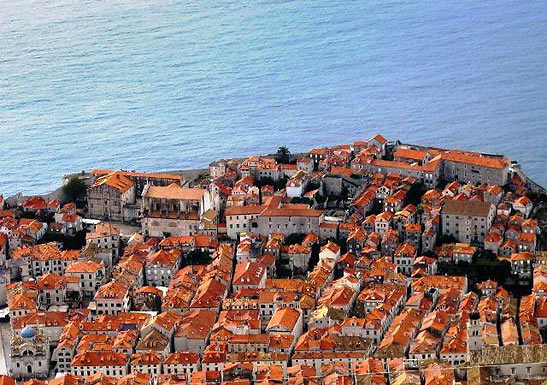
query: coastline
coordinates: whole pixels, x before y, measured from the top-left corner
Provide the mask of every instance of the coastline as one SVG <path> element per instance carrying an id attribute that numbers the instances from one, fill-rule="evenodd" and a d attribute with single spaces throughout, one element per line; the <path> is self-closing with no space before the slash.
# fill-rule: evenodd
<path id="1" fill-rule="evenodd" d="M 62 181 L 61 186 L 49 192 L 42 194 L 25 194 L 21 192 L 12 195 L 5 198 L 7 203 L 12 204 L 21 202 L 32 196 L 39 196 L 45 199 L 57 199 L 62 200 L 64 196 L 63 190 L 64 182 L 73 176 L 90 174 L 85 170 L 74 173 L 69 173 L 62 176 Z M 511 170 L 517 173 L 529 186 L 532 191 L 538 193 L 547 193 L 547 188 L 536 182 L 523 171 L 522 171 L 520 163 L 513 160 Z M 210 173 L 208 168 L 200 167 L 202 168 L 196 168 L 172 170 L 160 170 L 156 172 L 162 172 L 183 175 L 185 180 L 192 181 L 196 179 L 201 175 Z M 441 147 L 434 147 L 417 144 L 403 143 L 400 144 L 422 148 L 433 148 L 444 149 Z M 503 154 L 495 154 L 483 152 L 479 152 L 482 154 L 492 156 L 503 156 Z M 307 153 L 295 153 L 291 156 L 300 156 Z M 246 159 L 243 157 L 229 158 L 240 160 Z M 259 156 L 272 156 L 276 154 L 263 154 Z"/>

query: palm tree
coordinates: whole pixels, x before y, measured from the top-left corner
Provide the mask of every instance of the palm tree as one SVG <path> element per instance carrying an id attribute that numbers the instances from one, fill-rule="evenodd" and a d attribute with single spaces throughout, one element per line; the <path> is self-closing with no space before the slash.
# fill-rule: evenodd
<path id="1" fill-rule="evenodd" d="M 277 154 L 286 156 L 286 155 L 290 154 L 290 153 L 289 149 L 285 146 L 280 146 L 277 151 Z"/>
<path id="2" fill-rule="evenodd" d="M 277 150 L 277 155 L 278 162 L 283 163 L 288 163 L 290 151 L 289 151 L 288 147 L 284 146 L 280 146 Z"/>

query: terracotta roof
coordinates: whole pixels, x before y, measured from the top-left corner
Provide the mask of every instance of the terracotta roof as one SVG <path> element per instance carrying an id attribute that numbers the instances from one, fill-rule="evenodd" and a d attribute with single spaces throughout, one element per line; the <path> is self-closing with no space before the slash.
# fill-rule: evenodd
<path id="1" fill-rule="evenodd" d="M 324 211 L 315 209 L 303 208 L 287 208 L 283 207 L 279 208 L 271 207 L 267 207 L 261 214 L 261 216 L 282 217 L 318 217 L 322 215 Z"/>
<path id="2" fill-rule="evenodd" d="M 61 276 L 57 274 L 52 273 L 48 273 L 41 276 L 37 277 L 37 288 L 40 290 L 53 290 L 53 289 L 66 287 L 66 283 L 78 283 L 80 278 L 76 276 Z"/>
<path id="3" fill-rule="evenodd" d="M 28 207 L 34 210 L 42 210 L 47 208 L 47 203 L 42 197 L 38 196 L 32 196 L 25 201 L 22 206 L 24 207 Z"/>
<path id="4" fill-rule="evenodd" d="M 502 240 L 502 239 L 501 235 L 495 232 L 489 232 L 484 239 L 484 242 L 497 243 L 501 242 Z"/>
<path id="5" fill-rule="evenodd" d="M 427 152 L 421 150 L 417 150 L 409 148 L 397 148 L 397 149 L 394 154 L 395 159 L 396 158 L 405 158 L 415 160 L 423 161 L 427 153 Z"/>
<path id="6" fill-rule="evenodd" d="M 225 285 L 217 280 L 212 276 L 211 276 L 200 284 L 194 296 L 190 305 L 193 308 L 217 308 L 220 303 L 224 297 L 227 289 Z"/>
<path id="7" fill-rule="evenodd" d="M 490 157 L 482 155 L 478 153 L 470 152 L 466 152 L 458 150 L 449 150 L 441 153 L 441 158 L 444 160 L 468 164 L 497 169 L 502 169 L 509 165 L 510 161 L 507 157 Z"/>
<path id="8" fill-rule="evenodd" d="M 524 261 L 532 261 L 533 259 L 534 258 L 532 253 L 530 252 L 523 252 L 519 253 L 515 253 L 510 256 L 511 262 Z"/>
<path id="9" fill-rule="evenodd" d="M 300 313 L 298 310 L 288 307 L 276 310 L 267 326 L 266 330 L 269 330 L 277 326 L 281 327 L 286 330 L 291 331 L 293 330 L 297 322 L 300 317 Z"/>
<path id="10" fill-rule="evenodd" d="M 154 350 L 150 350 L 143 353 L 134 353 L 131 357 L 131 365 L 160 365 L 162 361 L 162 357 Z"/>
<path id="11" fill-rule="evenodd" d="M 28 247 L 26 246 L 20 247 L 13 252 L 12 258 L 16 259 L 20 258 L 29 257 L 33 260 L 43 260 L 60 259 L 61 253 L 56 243 L 48 243 L 46 244 L 41 244 Z"/>
<path id="12" fill-rule="evenodd" d="M 515 204 L 519 204 L 525 206 L 532 204 L 532 202 L 528 197 L 524 196 L 518 198 L 512 203 Z"/>
<path id="13" fill-rule="evenodd" d="M 532 233 L 521 233 L 520 236 L 520 242 L 523 243 L 536 243 L 536 234 Z"/>
<path id="14" fill-rule="evenodd" d="M 467 281 L 466 277 L 458 276 L 426 276 L 418 279 L 412 282 L 412 286 L 414 291 L 424 292 L 428 289 L 432 287 L 442 289 L 446 288 L 450 288 L 463 289 L 466 285 Z"/>
<path id="15" fill-rule="evenodd" d="M 315 148 L 308 151 L 310 154 L 323 155 L 327 153 L 328 149 L 324 148 Z"/>
<path id="16" fill-rule="evenodd" d="M 114 235 L 119 235 L 119 229 L 116 227 L 110 224 L 110 223 L 101 222 L 95 227 L 95 231 L 91 233 L 87 233 L 86 235 L 86 239 L 90 239 L 106 237 Z"/>
<path id="17" fill-rule="evenodd" d="M 240 263 L 236 265 L 233 281 L 233 285 L 258 285 L 259 283 L 266 273 L 265 265 L 257 262 L 247 261 L 246 262 Z"/>
<path id="18" fill-rule="evenodd" d="M 104 334 L 84 334 L 81 338 L 76 348 L 76 352 L 85 351 L 113 351 L 113 347 L 112 345 L 115 339 L 115 337 Z"/>
<path id="19" fill-rule="evenodd" d="M 152 294 L 157 296 L 161 298 L 162 296 L 163 298 L 163 292 L 157 288 L 152 286 L 143 286 L 135 291 L 135 294 Z"/>
<path id="20" fill-rule="evenodd" d="M 130 179 L 126 177 L 120 172 L 112 172 L 112 173 L 99 177 L 93 186 L 94 187 L 102 186 L 103 185 L 107 185 L 123 193 L 127 191 L 134 186 L 134 182 Z"/>
<path id="21" fill-rule="evenodd" d="M 259 214 L 266 209 L 264 205 L 249 205 L 247 206 L 233 206 L 226 208 L 225 216 L 242 215 L 248 215 Z"/>
<path id="22" fill-rule="evenodd" d="M 49 380 L 47 384 L 50 385 L 80 385 L 82 384 L 82 380 L 80 376 L 78 376 L 70 374 L 65 374 L 61 376 L 54 379 Z M 0 385 L 2 385 L 1 381 Z"/>
<path id="23" fill-rule="evenodd" d="M 395 253 L 395 257 L 399 256 L 403 256 L 403 255 L 410 258 L 415 256 L 417 251 L 416 247 L 413 244 L 404 242 L 406 243 L 401 244 L 396 248 Z"/>
<path id="24" fill-rule="evenodd" d="M 95 299 L 122 299 L 128 294 L 128 289 L 125 285 L 118 281 L 110 281 L 100 287 L 95 295 Z"/>
<path id="25" fill-rule="evenodd" d="M 405 162 L 384 160 L 380 159 L 374 159 L 370 161 L 370 164 L 377 167 L 393 168 L 398 169 L 420 171 L 435 171 L 438 165 L 437 157 L 433 160 L 432 160 L 421 166 L 412 165 Z"/>
<path id="26" fill-rule="evenodd" d="M 491 280 L 487 280 L 482 282 L 477 283 L 477 287 L 482 290 L 483 289 L 497 289 L 498 285 L 499 284 L 495 281 Z"/>
<path id="27" fill-rule="evenodd" d="M 191 310 L 185 314 L 181 322 L 176 326 L 175 336 L 179 337 L 183 336 L 189 339 L 197 339 L 204 340 L 209 334 L 215 322 L 216 316 L 216 312 L 211 310 L 203 310 Z"/>
<path id="28" fill-rule="evenodd" d="M 151 381 L 151 374 L 149 373 L 136 372 L 132 372 L 118 379 L 116 385 L 149 385 Z M 105 385 L 104 383 L 100 385 Z"/>
<path id="29" fill-rule="evenodd" d="M 166 265 L 170 267 L 174 266 L 181 256 L 181 251 L 177 249 L 167 250 L 162 249 L 154 253 L 148 255 L 146 261 L 147 265 Z"/>
<path id="30" fill-rule="evenodd" d="M 156 172 L 146 172 L 126 171 L 120 170 L 118 171 L 102 169 L 96 169 L 91 171 L 92 175 L 99 176 L 110 174 L 114 172 L 120 173 L 122 175 L 128 177 L 139 177 L 143 178 L 164 179 L 169 179 L 178 181 L 182 179 L 182 175 L 166 173 Z"/>
<path id="31" fill-rule="evenodd" d="M 128 361 L 129 356 L 126 354 L 113 352 L 109 353 L 92 351 L 83 351 L 75 356 L 72 361 L 72 366 L 99 367 L 110 366 L 125 366 Z"/>
<path id="32" fill-rule="evenodd" d="M 381 145 L 383 145 L 388 142 L 387 141 L 381 134 L 375 134 L 374 136 L 370 138 L 367 142 L 374 140 L 378 141 Z"/>
<path id="33" fill-rule="evenodd" d="M 8 306 L 10 311 L 17 310 L 33 310 L 37 308 L 37 304 L 35 299 L 28 294 L 22 293 L 14 296 L 8 296 Z"/>
<path id="34" fill-rule="evenodd" d="M 199 360 L 199 355 L 195 353 L 191 352 L 175 352 L 170 354 L 165 358 L 164 363 L 165 364 L 169 365 L 170 364 L 196 364 Z"/>
<path id="35" fill-rule="evenodd" d="M 173 183 L 167 186 L 156 186 L 150 185 L 146 193 L 144 198 L 172 199 L 183 200 L 201 200 L 206 190 L 198 188 L 189 188 L 181 187 L 179 184 Z"/>
<path id="36" fill-rule="evenodd" d="M 15 385 L 15 381 L 13 377 L 5 375 L 0 375 L 0 385 Z M 1 198 L 0 201 L 1 203 Z"/>
<path id="37" fill-rule="evenodd" d="M 94 273 L 102 269 L 104 267 L 99 263 L 91 261 L 76 261 L 78 262 L 73 262 L 65 271 L 65 273 Z"/>
<path id="38" fill-rule="evenodd" d="M 456 243 L 453 248 L 453 253 L 466 254 L 474 254 L 476 250 L 476 247 L 469 245 L 471 244 L 463 243 Z"/>
<path id="39" fill-rule="evenodd" d="M 379 214 L 375 217 L 375 221 L 382 220 L 390 221 L 393 219 L 394 215 L 395 214 L 390 211 L 385 211 Z"/>

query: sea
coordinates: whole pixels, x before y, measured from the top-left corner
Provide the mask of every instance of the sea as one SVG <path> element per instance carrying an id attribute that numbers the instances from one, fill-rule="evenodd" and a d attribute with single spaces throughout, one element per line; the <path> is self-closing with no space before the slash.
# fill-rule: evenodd
<path id="1" fill-rule="evenodd" d="M 320 146 L 364 140 L 378 132 L 389 140 L 505 154 L 521 163 L 523 170 L 536 181 L 547 186 L 547 1 L 478 0 L 365 0 L 359 1 L 301 0 L 297 1 L 259 0 L 180 1 L 158 0 L 1 0 L 0 5 L 0 194 L 7 196 L 19 192 L 30 194 L 46 193 L 60 185 L 62 174 L 95 168 L 153 171 L 204 167 L 213 159 L 274 152 L 282 144 L 294 153 Z"/>

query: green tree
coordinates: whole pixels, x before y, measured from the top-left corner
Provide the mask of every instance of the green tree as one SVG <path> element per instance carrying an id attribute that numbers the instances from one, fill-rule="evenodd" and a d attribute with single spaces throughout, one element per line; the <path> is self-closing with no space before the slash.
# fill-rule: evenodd
<path id="1" fill-rule="evenodd" d="M 70 201 L 76 201 L 79 197 L 83 196 L 86 192 L 87 187 L 83 181 L 76 177 L 72 177 L 67 183 L 64 187 L 63 190 L 66 195 Z"/>
<path id="2" fill-rule="evenodd" d="M 301 244 L 304 239 L 306 235 L 307 234 L 301 233 L 295 233 L 291 234 L 285 238 L 285 243 L 286 245 Z"/>
<path id="3" fill-rule="evenodd" d="M 443 235 L 438 236 L 437 241 L 437 246 L 440 246 L 444 244 L 450 244 L 457 243 L 458 241 L 454 236 L 445 234 L 441 234 Z"/>
<path id="4" fill-rule="evenodd" d="M 276 155 L 277 153 L 277 159 L 279 163 L 288 163 L 289 161 L 290 155 L 289 157 L 290 152 L 287 146 L 280 146 L 277 150 Z"/>
<path id="5" fill-rule="evenodd" d="M 273 186 L 275 191 L 278 191 L 286 187 L 287 182 L 289 177 L 285 176 L 274 182 Z"/>
<path id="6" fill-rule="evenodd" d="M 406 198 L 407 203 L 416 205 L 420 204 L 422 195 L 427 191 L 426 187 L 425 186 L 422 182 L 415 182 L 410 188 L 407 193 Z"/>

